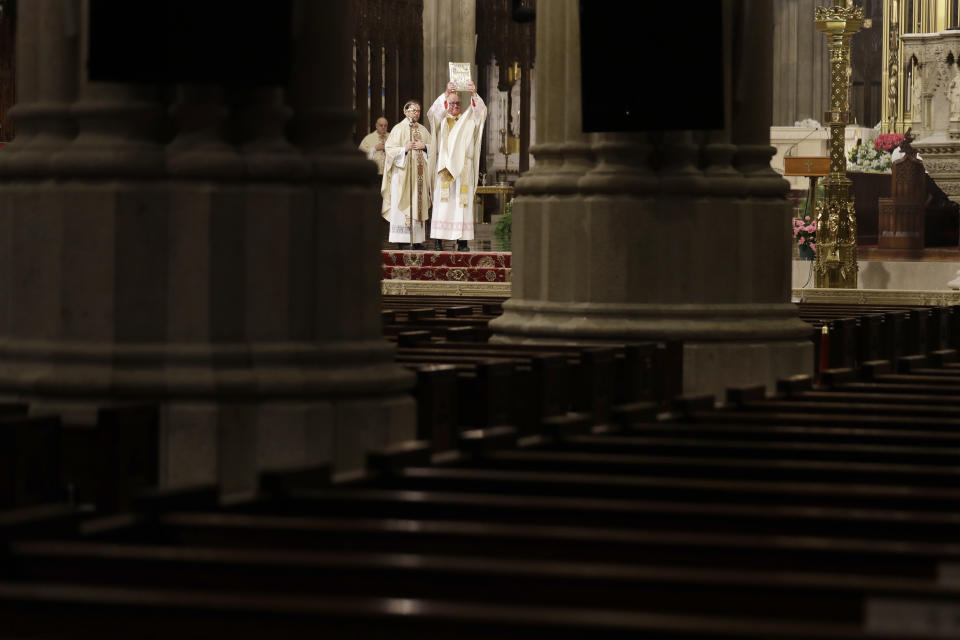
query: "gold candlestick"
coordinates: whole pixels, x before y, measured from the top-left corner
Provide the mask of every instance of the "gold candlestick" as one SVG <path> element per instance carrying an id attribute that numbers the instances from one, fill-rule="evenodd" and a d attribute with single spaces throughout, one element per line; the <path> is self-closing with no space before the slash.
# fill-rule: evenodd
<path id="1" fill-rule="evenodd" d="M 500 150 L 504 157 L 504 181 L 507 181 L 509 161 L 509 153 L 507 133 L 507 129 L 501 128 L 499 132 L 501 137 L 501 146 Z"/>
<path id="2" fill-rule="evenodd" d="M 849 6 L 842 0 L 834 0 L 832 7 L 815 7 L 816 28 L 826 34 L 831 65 L 831 109 L 825 113 L 825 120 L 830 128 L 830 172 L 823 184 L 825 196 L 817 205 L 817 250 L 814 265 L 816 287 L 833 288 L 857 288 L 857 248 L 856 219 L 853 199 L 850 194 L 850 181 L 846 176 L 846 159 L 844 151 L 845 126 L 850 120 L 849 105 L 846 87 L 846 70 L 849 65 L 851 36 L 863 26 L 863 7 Z"/>

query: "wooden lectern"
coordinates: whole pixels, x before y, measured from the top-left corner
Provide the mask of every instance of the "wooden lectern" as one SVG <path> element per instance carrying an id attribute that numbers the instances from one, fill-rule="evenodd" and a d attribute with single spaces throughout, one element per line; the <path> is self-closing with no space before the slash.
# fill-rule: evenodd
<path id="1" fill-rule="evenodd" d="M 816 156 L 806 157 L 800 156 L 792 157 L 784 156 L 784 176 L 804 176 L 809 178 L 810 183 L 808 201 L 809 205 L 808 209 L 812 216 L 815 209 L 816 201 L 816 188 L 818 178 L 829 175 L 830 171 L 830 158 L 826 156 Z"/>
<path id="2" fill-rule="evenodd" d="M 920 250 L 924 248 L 924 232 L 925 212 L 928 196 L 923 162 L 917 159 L 915 152 L 897 160 L 892 166 L 891 187 L 891 198 L 879 198 L 878 245 L 880 249 L 903 249 Z"/>

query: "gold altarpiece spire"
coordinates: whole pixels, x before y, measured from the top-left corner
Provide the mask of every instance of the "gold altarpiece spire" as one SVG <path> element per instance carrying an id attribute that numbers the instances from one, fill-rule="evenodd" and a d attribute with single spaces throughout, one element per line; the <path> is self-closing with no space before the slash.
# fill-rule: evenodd
<path id="1" fill-rule="evenodd" d="M 883 0 L 883 55 L 886 73 L 882 74 L 882 126 L 885 132 L 903 133 L 910 127 L 915 114 L 911 113 L 911 99 L 915 70 L 910 60 L 905 60 L 903 56 L 903 44 L 899 36 L 908 33 L 934 33 L 960 25 L 960 0 Z"/>

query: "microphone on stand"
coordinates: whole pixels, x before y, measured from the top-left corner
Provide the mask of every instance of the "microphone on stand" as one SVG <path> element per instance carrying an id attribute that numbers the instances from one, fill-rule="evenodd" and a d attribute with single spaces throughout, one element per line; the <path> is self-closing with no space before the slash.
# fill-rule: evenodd
<path id="1" fill-rule="evenodd" d="M 798 147 L 798 145 L 815 133 L 819 131 L 822 127 L 818 127 L 810 132 L 800 140 L 791 145 L 784 154 L 784 158 L 788 156 L 793 157 L 791 152 Z"/>

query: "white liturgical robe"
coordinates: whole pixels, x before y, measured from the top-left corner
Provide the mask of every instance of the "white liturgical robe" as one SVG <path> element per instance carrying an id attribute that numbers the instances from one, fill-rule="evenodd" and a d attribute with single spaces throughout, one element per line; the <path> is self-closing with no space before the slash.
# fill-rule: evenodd
<path id="1" fill-rule="evenodd" d="M 445 94 L 441 94 L 429 109 L 427 114 L 436 138 L 434 169 L 433 219 L 431 225 L 431 237 L 436 239 L 457 240 L 474 240 L 474 200 L 478 177 L 481 141 L 487 112 L 485 104 L 479 96 L 464 98 L 463 103 L 466 107 L 457 119 L 447 113 Z"/>
<path id="2" fill-rule="evenodd" d="M 423 125 L 404 119 L 392 129 L 385 144 L 385 159 L 381 190 L 383 199 L 382 214 L 390 223 L 389 242 L 404 243 L 425 241 L 424 222 L 427 218 L 431 199 L 432 175 L 429 152 L 433 144 L 432 135 Z M 426 146 L 425 150 L 406 150 L 406 144 L 414 139 L 420 139 Z M 413 233 L 411 237 L 411 212 L 413 212 Z"/>

